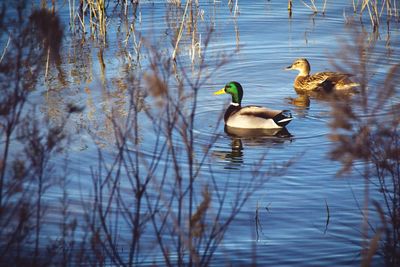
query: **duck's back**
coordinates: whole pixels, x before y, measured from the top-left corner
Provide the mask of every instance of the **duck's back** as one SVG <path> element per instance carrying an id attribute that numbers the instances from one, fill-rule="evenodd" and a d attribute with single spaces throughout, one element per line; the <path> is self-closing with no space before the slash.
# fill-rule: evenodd
<path id="1" fill-rule="evenodd" d="M 296 77 L 294 84 L 294 86 L 295 90 L 299 93 L 310 91 L 314 91 L 320 89 L 326 78 L 324 75 L 310 75 L 306 76 L 300 76 Z"/>
<path id="2" fill-rule="evenodd" d="M 343 90 L 350 89 L 354 87 L 359 85 L 350 80 L 351 74 L 340 73 L 334 72 L 319 72 L 314 74 L 306 76 L 298 76 L 295 81 L 294 88 L 295 86 L 296 91 L 300 92 L 309 91 L 315 91 L 324 90 L 325 92 L 333 90 L 333 89 L 338 90 Z"/>
<path id="3" fill-rule="evenodd" d="M 263 107 L 255 106 L 238 107 L 230 106 L 225 114 L 225 122 L 227 126 L 236 128 L 259 129 L 265 129 L 280 128 L 289 123 L 292 118 L 289 113 L 285 114 L 280 110 L 274 110 Z"/>

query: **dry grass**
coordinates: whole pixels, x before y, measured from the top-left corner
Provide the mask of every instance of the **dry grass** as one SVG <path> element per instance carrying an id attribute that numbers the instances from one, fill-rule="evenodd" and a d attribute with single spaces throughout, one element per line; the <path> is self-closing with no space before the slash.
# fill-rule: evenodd
<path id="1" fill-rule="evenodd" d="M 62 266 L 81 265 L 102 266 L 107 265 L 136 266 L 156 255 L 159 265 L 176 266 L 188 265 L 205 266 L 210 265 L 230 226 L 252 193 L 263 185 L 271 175 L 281 174 L 289 165 L 263 173 L 255 169 L 248 183 L 240 181 L 236 184 L 221 178 L 213 167 L 209 155 L 218 135 L 214 132 L 201 148 L 196 147 L 195 125 L 199 90 L 213 78 L 208 69 L 217 69 L 228 62 L 229 57 L 222 56 L 211 63 L 207 61 L 207 48 L 213 33 L 212 27 L 201 39 L 198 24 L 202 19 L 197 1 L 187 1 L 183 10 L 180 1 L 174 1 L 176 16 L 167 20 L 176 35 L 172 37 L 174 49 L 172 57 L 147 43 L 136 30 L 137 25 L 126 21 L 126 34 L 120 44 L 121 48 L 131 47 L 136 55 L 125 53 L 126 72 L 113 83 L 126 100 L 119 106 L 108 105 L 104 123 L 108 146 L 99 145 L 97 149 L 97 161 L 90 167 L 92 192 L 83 187 L 81 203 L 71 203 L 67 159 L 64 169 L 55 176 L 55 167 L 50 160 L 61 155 L 69 140 L 65 126 L 70 117 L 81 109 L 69 104 L 57 124 L 47 118 L 39 119 L 34 106 L 28 101 L 30 93 L 37 88 L 37 79 L 47 72 L 50 76 L 53 64 L 59 65 L 61 59 L 59 53 L 63 33 L 53 11 L 39 10 L 29 17 L 28 11 L 20 7 L 16 11 L 19 15 L 13 24 L 0 20 L 1 35 L 9 40 L 3 51 L 0 61 L 0 124 L 1 142 L 0 183 L 0 263 L 12 266 Z M 392 65 L 377 91 L 369 90 L 373 49 L 365 36 L 357 33 L 357 41 L 345 47 L 345 65 L 350 67 L 354 73 L 360 73 L 361 92 L 353 100 L 353 105 L 338 101 L 333 106 L 332 139 L 338 144 L 331 157 L 343 163 L 343 171 L 349 171 L 357 160 L 363 161 L 366 167 L 362 173 L 366 183 L 364 213 L 368 220 L 370 180 L 375 178 L 383 198 L 376 207 L 383 226 L 371 233 L 367 220 L 364 225 L 365 251 L 362 264 L 368 265 L 376 252 L 383 252 L 387 264 L 395 266 L 399 263 L 400 210 L 398 205 L 400 198 L 399 179 L 399 104 L 392 105 L 390 114 L 385 121 L 374 115 L 381 106 L 389 105 L 391 97 L 398 93 L 399 65 Z M 108 22 L 105 1 L 80 1 L 79 7 L 71 0 L 69 4 L 71 32 L 85 36 L 87 27 L 91 37 L 105 44 Z M 377 26 L 384 13 L 396 18 L 396 2 L 386 1 L 380 7 L 378 2 L 366 1 L 361 4 L 352 2 L 362 12 L 368 10 L 373 24 Z M 73 64 L 91 67 L 93 62 L 82 41 L 78 46 Z M 198 62 L 196 72 L 190 73 L 179 59 L 179 52 L 187 48 L 192 61 Z M 104 95 L 115 93 L 107 91 L 107 80 L 102 48 L 97 59 L 103 75 L 101 82 Z M 77 67 L 70 74 L 77 80 L 87 82 L 93 79 L 88 70 Z M 130 7 L 140 21 L 135 4 L 129 5 L 127 1 L 120 1 L 121 14 L 126 17 Z M 150 151 L 143 141 L 149 130 L 156 137 L 151 143 L 151 158 L 142 151 Z M 150 66 L 145 72 L 137 68 L 143 55 L 149 60 Z M 52 189 L 61 192 L 59 201 L 48 203 Z M 49 219 L 56 213 L 61 216 L 51 225 L 53 233 L 47 232 Z M 235 18 L 239 15 L 238 1 L 230 1 Z M 326 205 L 328 228 L 330 217 L 330 208 Z M 308 7 L 319 12 L 312 0 Z M 89 95 L 88 108 L 93 108 L 93 102 Z M 154 127 L 142 129 L 145 122 Z M 260 227 L 256 208 L 256 226 Z M 291 0 L 287 9 L 292 10 Z M 189 42 L 182 42 L 187 35 Z M 231 187 L 238 189 L 232 194 Z"/>
<path id="2" fill-rule="evenodd" d="M 104 0 L 84 0 L 80 1 L 78 10 L 75 5 L 75 0 L 68 0 L 69 13 L 70 19 L 70 28 L 73 33 L 81 32 L 84 36 L 86 33 L 86 27 L 89 27 L 89 30 L 91 38 L 100 40 L 100 42 L 104 45 L 106 41 L 107 27 L 107 23 L 106 4 Z M 125 7 L 127 7 L 127 3 L 125 3 Z"/>
<path id="3" fill-rule="evenodd" d="M 377 81 L 371 82 L 375 66 L 379 65 L 372 56 L 376 54 L 374 48 L 374 43 L 369 42 L 365 33 L 361 33 L 353 28 L 352 35 L 356 37 L 354 41 L 345 43 L 340 57 L 341 61 L 336 66 L 339 70 L 344 71 L 343 66 L 352 73 L 358 73 L 360 84 L 360 93 L 354 96 L 351 102 L 336 101 L 332 102 L 333 108 L 333 119 L 331 125 L 333 132 L 330 137 L 335 143 L 335 147 L 331 153 L 332 158 L 341 162 L 342 166 L 341 175 L 353 169 L 355 162 L 363 162 L 363 167 L 357 168 L 365 182 L 364 195 L 364 202 L 362 212 L 364 219 L 362 232 L 364 240 L 363 247 L 363 265 L 367 267 L 371 262 L 372 256 L 378 252 L 383 254 L 387 266 L 397 266 L 400 262 L 400 244 L 399 240 L 400 228 L 400 208 L 399 204 L 400 196 L 400 148 L 399 144 L 400 104 L 392 102 L 392 98 L 400 93 L 398 86 L 400 79 L 400 64 L 395 64 L 388 66 L 386 76 Z M 373 208 L 370 200 L 371 190 L 380 192 L 381 197 L 376 203 L 376 210 L 381 219 L 382 227 L 372 228 L 369 222 Z M 387 110 L 384 115 L 376 115 L 382 114 L 382 110 Z"/>
<path id="4" fill-rule="evenodd" d="M 318 13 L 319 11 L 319 10 L 315 3 L 315 0 L 310 0 L 310 3 L 308 3 L 302 0 L 301 2 L 307 7 L 312 10 L 314 14 Z M 323 14 L 325 14 L 326 8 L 327 0 L 324 0 L 323 5 L 321 12 Z"/>
<path id="5" fill-rule="evenodd" d="M 145 70 L 130 71 L 114 83 L 124 95 L 126 101 L 121 104 L 125 113 L 119 112 L 120 108 L 114 105 L 107 107 L 105 124 L 110 137 L 108 147 L 98 146 L 97 154 L 98 161 L 87 167 L 91 180 L 91 193 L 87 186 L 83 189 L 81 203 L 72 202 L 69 184 L 67 151 L 69 136 L 65 128 L 70 117 L 81 109 L 72 105 L 68 106 L 58 122 L 37 114 L 28 101 L 28 96 L 37 86 L 37 80 L 46 70 L 46 58 L 52 68 L 52 54 L 57 59 L 62 32 L 57 31 L 56 15 L 42 9 L 40 17 L 51 21 L 37 20 L 37 13 L 33 13 L 29 22 L 25 20 L 28 10 L 22 9 L 19 24 L 4 24 L 0 27 L 15 33 L 0 63 L 1 87 L 3 93 L 0 99 L 1 141 L 4 145 L 2 149 L 0 185 L 0 263 L 12 266 L 62 266 L 81 265 L 102 266 L 107 265 L 136 266 L 153 257 L 157 264 L 172 266 L 209 266 L 229 227 L 253 192 L 268 180 L 269 176 L 285 170 L 286 166 L 266 172 L 258 172 L 256 167 L 249 182 L 239 181 L 237 185 L 215 173 L 209 153 L 218 136 L 215 131 L 201 148 L 196 143 L 195 128 L 199 91 L 213 76 L 207 71 L 211 68 L 217 70 L 228 61 L 230 55 L 222 55 L 211 62 L 206 61 L 207 48 L 213 33 L 211 28 L 201 43 L 203 50 L 195 73 L 187 73 L 187 67 L 145 42 L 149 67 Z M 80 11 L 83 19 L 85 7 L 92 16 L 91 21 L 104 22 L 104 7 L 100 3 L 95 11 L 92 2 L 83 2 Z M 87 65 L 94 64 L 84 51 L 85 42 L 81 42 L 74 63 Z M 62 172 L 51 161 L 66 154 L 65 168 Z M 85 81 L 90 80 L 90 75 L 76 69 L 74 78 Z M 103 74 L 105 65 L 101 48 L 97 58 Z M 99 36 L 106 32 L 100 25 L 92 25 Z M 149 130 L 156 139 L 143 144 L 143 139 L 149 136 Z M 54 191 L 60 193 L 59 201 L 51 201 Z M 151 146 L 152 158 L 145 154 L 147 144 Z M 194 30 L 195 19 L 191 18 L 188 25 Z M 101 83 L 106 88 L 107 82 L 104 74 Z M 155 126 L 143 130 L 143 124 Z M 144 105 L 145 99 L 155 105 Z M 41 26 L 52 24 L 55 28 L 50 28 Z M 94 142 L 101 138 L 93 134 Z M 104 95 L 115 93 L 104 90 Z M 49 40 L 49 34 L 58 38 Z M 231 186 L 238 189 L 230 193 Z M 86 88 L 89 95 L 91 90 Z"/>
<path id="6" fill-rule="evenodd" d="M 373 0 L 364 0 L 356 2 L 353 0 L 353 7 L 354 13 L 359 13 L 361 19 L 362 15 L 366 12 L 370 22 L 373 27 L 373 31 L 378 31 L 379 27 L 385 18 L 387 26 L 393 20 L 398 21 L 399 15 L 399 11 L 397 5 L 396 0 L 387 0 L 383 1 Z"/>

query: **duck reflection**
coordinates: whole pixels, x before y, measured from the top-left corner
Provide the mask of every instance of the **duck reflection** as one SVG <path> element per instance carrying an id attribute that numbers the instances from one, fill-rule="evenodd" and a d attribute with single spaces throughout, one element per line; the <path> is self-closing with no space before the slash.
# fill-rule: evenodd
<path id="1" fill-rule="evenodd" d="M 347 101 L 351 100 L 354 95 L 358 93 L 358 91 L 354 90 L 352 91 L 334 92 L 314 91 L 302 93 L 297 93 L 297 97 L 287 97 L 286 99 L 290 105 L 291 104 L 296 107 L 296 110 L 301 113 L 302 110 L 307 110 L 310 106 L 312 101 L 316 100 L 317 101 L 323 101 L 327 102 L 338 101 Z"/>
<path id="2" fill-rule="evenodd" d="M 252 139 L 269 140 L 269 143 L 274 140 L 279 143 L 281 143 L 285 141 L 279 139 L 284 138 L 290 137 L 292 136 L 289 132 L 286 127 L 273 129 L 252 129 L 240 128 L 230 127 L 226 125 L 225 126 L 224 130 L 230 137 L 235 138 Z"/>
<path id="3" fill-rule="evenodd" d="M 225 150 L 214 151 L 213 155 L 218 157 L 226 162 L 225 169 L 240 169 L 245 162 L 244 157 L 244 151 L 246 147 L 259 146 L 268 147 L 272 147 L 272 145 L 281 144 L 288 141 L 292 141 L 292 136 L 286 128 L 274 129 L 246 129 L 236 128 L 225 126 L 224 130 L 226 134 L 230 137 L 231 141 L 230 145 L 231 151 Z"/>
<path id="4" fill-rule="evenodd" d="M 307 94 L 298 94 L 297 97 L 289 97 L 285 98 L 289 104 L 293 105 L 294 106 L 294 110 L 297 115 L 297 117 L 301 117 L 302 118 L 307 117 L 309 109 L 311 103 L 310 96 Z"/>
<path id="5" fill-rule="evenodd" d="M 296 98 L 288 97 L 287 99 L 289 103 L 299 108 L 308 108 L 310 105 L 310 96 L 306 94 L 298 94 Z"/>
<path id="6" fill-rule="evenodd" d="M 243 144 L 241 139 L 239 138 L 232 138 L 231 143 L 231 151 L 220 151 L 220 156 L 222 156 L 223 160 L 227 162 L 227 164 L 224 169 L 239 169 L 240 166 L 244 163 L 243 156 Z"/>

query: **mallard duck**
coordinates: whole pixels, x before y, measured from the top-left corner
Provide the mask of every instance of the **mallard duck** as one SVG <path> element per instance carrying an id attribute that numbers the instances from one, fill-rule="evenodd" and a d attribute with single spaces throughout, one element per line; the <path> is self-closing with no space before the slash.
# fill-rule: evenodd
<path id="1" fill-rule="evenodd" d="M 310 65 L 306 58 L 300 58 L 295 60 L 292 64 L 285 69 L 288 70 L 298 70 L 299 72 L 295 80 L 294 85 L 296 92 L 301 93 L 313 91 L 331 92 L 333 90 L 337 91 L 344 90 L 348 90 L 353 88 L 359 86 L 359 84 L 352 81 L 348 78 L 354 75 L 349 74 L 334 72 L 320 72 L 310 75 Z"/>
<path id="2" fill-rule="evenodd" d="M 281 128 L 288 124 L 293 119 L 289 110 L 274 110 L 258 106 L 248 106 L 242 107 L 241 103 L 243 95 L 243 87 L 237 82 L 232 81 L 226 84 L 225 87 L 214 93 L 215 95 L 226 94 L 230 94 L 232 97 L 232 101 L 225 113 L 224 117 L 225 125 L 229 127 L 247 129 L 272 129 Z"/>

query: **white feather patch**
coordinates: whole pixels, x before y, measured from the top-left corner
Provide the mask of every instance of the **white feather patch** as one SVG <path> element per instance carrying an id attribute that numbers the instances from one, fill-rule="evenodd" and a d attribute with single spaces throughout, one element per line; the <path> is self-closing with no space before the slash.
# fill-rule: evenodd
<path id="1" fill-rule="evenodd" d="M 271 119 L 266 119 L 258 117 L 252 116 L 244 116 L 238 115 L 240 116 L 234 116 L 229 118 L 226 123 L 229 127 L 241 128 L 252 129 L 269 129 L 282 128 L 282 127 L 278 125 Z"/>

